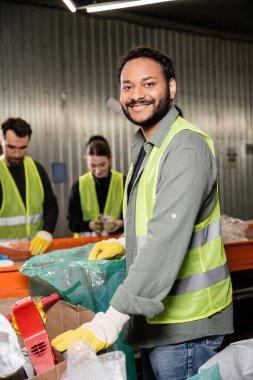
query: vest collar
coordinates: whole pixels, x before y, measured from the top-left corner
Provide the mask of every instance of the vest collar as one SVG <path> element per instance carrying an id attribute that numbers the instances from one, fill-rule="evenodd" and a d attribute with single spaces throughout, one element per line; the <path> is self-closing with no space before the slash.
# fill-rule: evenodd
<path id="1" fill-rule="evenodd" d="M 160 147 L 162 144 L 169 131 L 174 123 L 178 115 L 178 111 L 172 105 L 172 107 L 166 115 L 161 121 L 158 128 L 155 131 L 148 141 L 153 145 Z"/>
<path id="2" fill-rule="evenodd" d="M 172 106 L 168 113 L 166 115 L 161 121 L 159 125 L 159 126 L 151 137 L 146 141 L 154 145 L 160 147 L 163 142 L 164 138 L 165 138 L 176 119 L 178 115 L 178 112 L 174 106 Z M 144 143 L 146 140 L 142 132 L 141 128 L 139 128 L 137 132 L 134 135 L 132 139 L 131 145 L 133 153 L 133 157 L 135 152 L 139 153 L 140 149 L 140 148 Z"/>

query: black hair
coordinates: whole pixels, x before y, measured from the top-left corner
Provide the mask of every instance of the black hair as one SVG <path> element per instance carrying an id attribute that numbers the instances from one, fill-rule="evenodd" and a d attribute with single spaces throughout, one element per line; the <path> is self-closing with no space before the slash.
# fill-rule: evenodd
<path id="1" fill-rule="evenodd" d="M 120 78 L 122 70 L 126 63 L 131 60 L 139 58 L 149 58 L 157 62 L 162 66 L 164 73 L 165 77 L 168 81 L 172 78 L 176 79 L 175 78 L 175 75 L 173 61 L 166 55 L 158 50 L 152 48 L 147 46 L 141 46 L 133 49 L 129 51 L 121 58 L 120 65 L 118 69 L 117 76 L 118 81 L 120 84 Z"/>
<path id="2" fill-rule="evenodd" d="M 32 132 L 31 126 L 24 120 L 20 118 L 16 118 L 10 117 L 2 123 L 1 127 L 4 138 L 5 137 L 8 130 L 12 130 L 18 137 L 22 137 L 29 136 L 29 140 L 30 139 Z"/>
<path id="3" fill-rule="evenodd" d="M 90 155 L 105 156 L 109 158 L 111 155 L 111 150 L 108 142 L 103 136 L 99 135 L 93 135 L 88 141 L 86 145 L 86 155 Z"/>

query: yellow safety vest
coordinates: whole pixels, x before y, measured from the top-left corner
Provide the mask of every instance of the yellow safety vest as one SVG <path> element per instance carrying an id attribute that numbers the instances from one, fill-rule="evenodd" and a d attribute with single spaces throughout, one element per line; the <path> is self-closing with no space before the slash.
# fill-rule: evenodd
<path id="1" fill-rule="evenodd" d="M 99 217 L 100 211 L 96 192 L 95 183 L 92 173 L 88 172 L 79 178 L 79 189 L 82 212 L 83 212 L 83 220 L 86 221 L 91 220 L 95 220 Z M 111 170 L 111 177 L 110 181 L 109 188 L 103 213 L 104 216 L 109 215 L 114 217 L 118 219 L 121 217 L 123 200 L 124 191 L 124 187 L 123 174 L 114 170 Z M 75 233 L 74 237 L 86 235 L 90 235 L 90 233 Z"/>
<path id="2" fill-rule="evenodd" d="M 216 203 L 211 215 L 204 221 L 194 226 L 192 238 L 179 274 L 169 294 L 163 301 L 164 307 L 164 311 L 156 317 L 151 318 L 147 318 L 148 323 L 155 324 L 181 323 L 206 318 L 220 311 L 229 305 L 232 301 L 232 287 L 221 235 L 221 224 L 220 207 L 218 197 L 218 189 L 217 187 Z M 146 239 L 148 222 L 152 217 L 156 194 L 156 187 L 160 161 L 168 145 L 176 134 L 183 130 L 191 130 L 201 135 L 205 140 L 214 156 L 213 142 L 211 138 L 199 129 L 180 117 L 178 117 L 167 135 L 160 148 L 154 146 L 148 158 L 147 163 L 141 176 L 137 192 L 136 209 L 136 226 L 137 252 L 144 244 Z M 126 199 L 127 186 L 124 194 Z M 125 199 L 123 204 L 126 205 Z"/>
<path id="3" fill-rule="evenodd" d="M 24 163 L 26 192 L 26 207 L 24 204 L 15 182 L 2 156 L 0 159 L 0 178 L 2 189 L 2 206 L 0 212 L 0 242 L 14 241 L 31 240 L 38 230 L 42 229 L 43 221 L 43 213 L 44 191 L 40 176 L 36 166 L 32 158 L 26 156 L 24 159 Z"/>

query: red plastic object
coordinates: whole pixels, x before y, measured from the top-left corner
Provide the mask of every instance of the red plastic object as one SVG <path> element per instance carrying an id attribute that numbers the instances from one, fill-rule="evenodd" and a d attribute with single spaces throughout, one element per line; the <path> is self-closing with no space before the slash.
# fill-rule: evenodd
<path id="1" fill-rule="evenodd" d="M 55 302 L 60 299 L 60 295 L 58 293 L 54 293 L 42 299 L 41 302 L 42 306 L 45 307 L 54 302 Z"/>
<path id="2" fill-rule="evenodd" d="M 47 333 L 44 324 L 35 304 L 30 296 L 17 302 L 13 307 L 13 312 L 22 337 L 32 363 L 37 374 L 45 372 L 54 367 L 57 362 L 56 356 L 53 350 Z M 59 299 L 59 294 L 55 293 L 50 296 L 45 298 L 41 302 L 44 307 L 45 306 Z"/>

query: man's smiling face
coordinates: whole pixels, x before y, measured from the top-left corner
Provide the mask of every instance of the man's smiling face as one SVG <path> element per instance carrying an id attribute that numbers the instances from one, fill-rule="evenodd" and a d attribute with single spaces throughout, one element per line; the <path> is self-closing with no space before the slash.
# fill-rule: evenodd
<path id="1" fill-rule="evenodd" d="M 152 59 L 144 57 L 146 58 L 138 58 L 128 61 L 123 68 L 121 74 L 121 94 L 120 99 L 123 112 L 128 119 L 135 124 L 141 126 L 145 130 L 155 127 L 158 123 L 167 113 L 171 104 L 169 83 L 167 83 L 162 66 L 157 62 Z"/>

